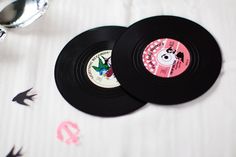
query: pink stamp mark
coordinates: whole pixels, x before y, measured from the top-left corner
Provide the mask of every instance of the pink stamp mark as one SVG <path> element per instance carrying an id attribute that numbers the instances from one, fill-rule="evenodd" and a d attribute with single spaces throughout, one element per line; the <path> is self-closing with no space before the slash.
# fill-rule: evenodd
<path id="1" fill-rule="evenodd" d="M 64 142 L 69 145 L 72 144 L 77 144 L 75 145 L 79 144 L 79 135 L 80 131 L 77 124 L 69 121 L 66 121 L 62 122 L 59 126 L 57 130 L 57 137 L 60 141 Z"/>

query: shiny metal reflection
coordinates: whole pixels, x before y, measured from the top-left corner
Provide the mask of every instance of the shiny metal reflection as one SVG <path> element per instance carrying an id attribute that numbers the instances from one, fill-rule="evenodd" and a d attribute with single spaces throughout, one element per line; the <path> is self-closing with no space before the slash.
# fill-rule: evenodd
<path id="1" fill-rule="evenodd" d="M 10 28 L 23 27 L 28 25 L 35 21 L 37 19 L 44 14 L 48 7 L 48 0 L 0 0 L 0 25 Z"/>

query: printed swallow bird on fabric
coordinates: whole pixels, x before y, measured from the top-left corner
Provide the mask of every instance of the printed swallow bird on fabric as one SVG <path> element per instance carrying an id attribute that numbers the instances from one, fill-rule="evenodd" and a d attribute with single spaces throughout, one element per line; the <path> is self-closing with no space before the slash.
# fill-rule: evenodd
<path id="1" fill-rule="evenodd" d="M 22 157 L 22 152 L 21 154 L 22 148 L 21 146 L 21 149 L 15 154 L 14 155 L 15 145 L 11 150 L 6 157 Z"/>
<path id="2" fill-rule="evenodd" d="M 29 106 L 28 104 L 23 101 L 28 100 L 33 101 L 33 97 L 37 95 L 38 94 L 28 95 L 27 96 L 28 92 L 33 88 L 31 88 L 27 90 L 21 93 L 20 93 L 14 97 L 12 101 L 14 102 L 18 102 L 17 103 L 22 105 Z"/>
<path id="3" fill-rule="evenodd" d="M 6 33 L 0 29 L 0 38 L 4 36 Z"/>

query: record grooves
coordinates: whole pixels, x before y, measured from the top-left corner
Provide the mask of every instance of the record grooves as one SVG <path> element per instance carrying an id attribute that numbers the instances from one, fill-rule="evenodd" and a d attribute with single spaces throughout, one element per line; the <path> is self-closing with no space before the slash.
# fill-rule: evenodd
<path id="1" fill-rule="evenodd" d="M 170 105 L 184 103 L 192 100 L 204 94 L 215 82 L 221 70 L 222 60 L 220 49 L 215 39 L 208 31 L 198 24 L 187 19 L 173 16 L 155 16 L 137 22 L 127 28 L 116 26 L 101 27 L 84 32 L 73 39 L 64 47 L 58 58 L 55 69 L 55 78 L 58 89 L 64 98 L 74 107 L 82 111 L 93 115 L 107 117 L 125 115 L 138 109 L 148 102 L 165 105 Z"/>
<path id="2" fill-rule="evenodd" d="M 112 58 L 113 68 L 118 80 L 122 85 L 125 90 L 137 98 L 141 98 L 142 100 L 158 104 L 163 104 L 168 105 L 182 103 L 189 101 L 205 93 L 213 84 L 219 75 L 221 67 L 221 53 L 217 43 L 210 33 L 201 26 L 189 20 L 183 18 L 171 16 L 156 16 L 139 21 L 128 28 L 117 41 L 113 49 Z M 120 62 L 122 59 L 122 65 Z"/>
<path id="3" fill-rule="evenodd" d="M 116 40 L 127 28 L 116 26 L 108 26 L 106 27 L 101 27 L 84 32 L 73 39 L 64 47 L 57 60 L 55 68 L 55 78 L 58 89 L 62 95 L 71 105 L 80 110 L 87 113 L 98 116 L 106 117 L 123 115 L 134 111 L 143 106 L 146 102 L 141 101 L 126 93 L 120 86 L 113 73 L 110 62 L 111 51 Z"/>

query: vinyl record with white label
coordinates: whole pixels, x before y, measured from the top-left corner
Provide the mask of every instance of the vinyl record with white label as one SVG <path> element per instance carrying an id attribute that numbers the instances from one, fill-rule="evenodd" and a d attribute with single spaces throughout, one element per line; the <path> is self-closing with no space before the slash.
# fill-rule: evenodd
<path id="1" fill-rule="evenodd" d="M 115 26 L 108 26 L 106 27 L 101 27 L 84 32 L 73 39 L 63 48 L 57 60 L 55 68 L 55 78 L 58 89 L 64 98 L 74 107 L 84 112 L 97 116 L 108 117 L 118 116 L 130 113 L 143 106 L 146 102 L 141 101 L 125 92 L 121 87 L 113 72 L 111 64 L 111 57 L 113 46 L 116 40 L 126 29 L 125 27 Z"/>

